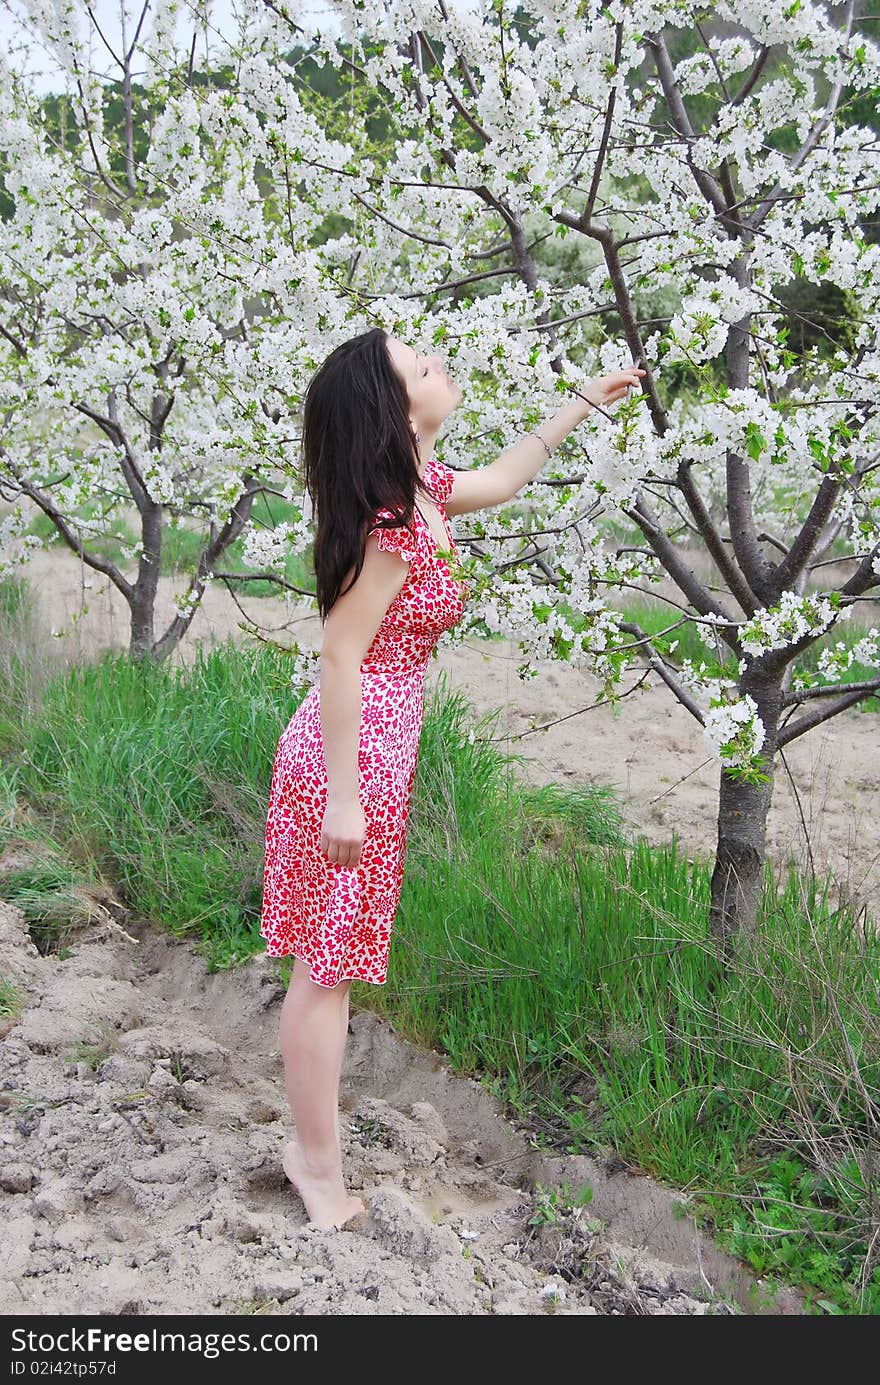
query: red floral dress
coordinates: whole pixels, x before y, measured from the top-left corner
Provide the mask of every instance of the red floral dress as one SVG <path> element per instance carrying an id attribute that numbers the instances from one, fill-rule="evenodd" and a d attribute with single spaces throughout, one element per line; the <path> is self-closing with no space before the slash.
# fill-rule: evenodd
<path id="1" fill-rule="evenodd" d="M 408 812 L 416 773 L 423 713 L 425 672 L 436 642 L 462 618 L 468 588 L 455 580 L 424 518 L 416 507 L 412 526 L 377 529 L 379 548 L 398 552 L 410 566 L 402 587 L 390 604 L 360 667 L 362 705 L 358 753 L 359 799 L 365 811 L 366 831 L 358 866 L 349 868 L 328 860 L 320 848 L 328 788 L 320 715 L 320 684 L 313 685 L 280 737 L 275 756 L 266 829 L 263 901 L 260 931 L 269 957 L 296 956 L 309 965 L 311 980 L 328 988 L 347 978 L 382 985 L 386 980 L 391 935 L 403 880 Z M 444 506 L 454 483 L 454 472 L 432 457 L 422 474 L 443 517 L 452 553 L 458 557 Z M 391 511 L 379 510 L 374 519 L 391 519 Z"/>

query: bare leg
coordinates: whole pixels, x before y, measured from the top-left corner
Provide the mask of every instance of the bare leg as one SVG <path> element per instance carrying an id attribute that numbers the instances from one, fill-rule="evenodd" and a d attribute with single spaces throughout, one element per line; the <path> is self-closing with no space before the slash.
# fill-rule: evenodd
<path id="1" fill-rule="evenodd" d="M 347 987 L 343 1006 L 342 1027 L 342 1057 L 344 1057 L 348 1039 L 349 1029 L 350 1007 L 350 991 Z M 341 1067 L 341 1063 L 337 1083 L 337 1107 L 339 1102 L 339 1084 L 341 1080 Z"/>
<path id="2" fill-rule="evenodd" d="M 279 1037 L 285 1072 L 285 1084 L 298 1138 L 286 1146 L 282 1162 L 286 1175 L 298 1190 L 311 1220 L 323 1230 L 338 1226 L 365 1209 L 362 1200 L 346 1193 L 342 1173 L 338 1102 L 340 1076 L 347 1032 L 349 980 L 330 988 L 311 982 L 308 967 L 297 959 L 281 1011 Z"/>

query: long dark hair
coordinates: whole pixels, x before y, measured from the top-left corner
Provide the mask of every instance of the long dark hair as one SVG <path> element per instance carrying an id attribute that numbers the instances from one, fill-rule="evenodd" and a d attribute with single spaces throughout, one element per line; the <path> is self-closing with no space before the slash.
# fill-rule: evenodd
<path id="1" fill-rule="evenodd" d="M 315 521 L 313 558 L 318 606 L 322 624 L 339 595 L 346 572 L 355 567 L 348 592 L 363 568 L 367 532 L 378 508 L 390 508 L 395 518 L 382 523 L 382 527 L 412 525 L 416 491 L 431 497 L 418 474 L 419 456 L 410 420 L 408 394 L 388 355 L 385 329 L 373 328 L 335 348 L 311 378 L 303 399 L 302 467 Z"/>

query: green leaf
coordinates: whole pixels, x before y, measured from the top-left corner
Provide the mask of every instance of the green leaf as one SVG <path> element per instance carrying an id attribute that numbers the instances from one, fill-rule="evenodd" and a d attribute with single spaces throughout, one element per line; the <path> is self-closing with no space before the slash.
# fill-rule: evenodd
<path id="1" fill-rule="evenodd" d="M 767 443 L 758 425 L 753 422 L 748 422 L 745 429 L 747 450 L 749 457 L 753 460 L 758 460 L 762 452 L 767 450 Z"/>

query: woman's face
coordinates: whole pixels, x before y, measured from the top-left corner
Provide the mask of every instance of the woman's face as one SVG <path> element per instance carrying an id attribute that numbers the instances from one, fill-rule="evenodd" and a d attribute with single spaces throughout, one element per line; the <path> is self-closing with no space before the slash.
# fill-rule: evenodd
<path id="1" fill-rule="evenodd" d="M 437 354 L 423 355 L 396 338 L 389 336 L 386 343 L 393 367 L 401 378 L 407 393 L 412 421 L 417 431 L 423 436 L 436 431 L 462 398 L 462 390 L 447 372 L 442 358 Z"/>

